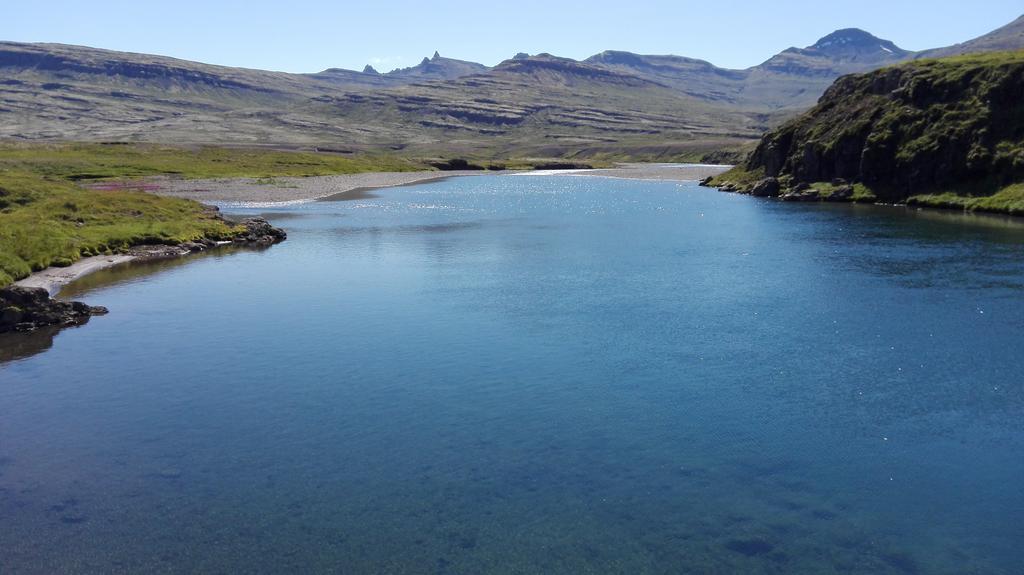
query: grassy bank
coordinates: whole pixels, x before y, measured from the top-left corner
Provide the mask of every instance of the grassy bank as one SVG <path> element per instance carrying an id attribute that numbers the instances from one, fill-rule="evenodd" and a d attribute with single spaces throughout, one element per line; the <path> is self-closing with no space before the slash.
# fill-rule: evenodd
<path id="1" fill-rule="evenodd" d="M 970 197 L 951 193 L 912 196 L 907 200 L 908 205 L 953 209 L 960 209 L 968 211 L 979 211 L 1003 213 L 1019 216 L 1024 216 L 1024 184 L 1015 184 L 1004 188 L 993 195 L 989 196 Z"/>
<path id="2" fill-rule="evenodd" d="M 988 188 L 981 186 L 974 186 L 973 194 L 971 189 L 957 193 L 953 192 L 914 195 L 904 200 L 907 205 L 941 209 L 948 209 L 1008 214 L 1018 216 L 1024 216 L 1024 184 L 1013 184 L 1002 188 L 992 194 L 988 194 Z M 712 178 L 709 184 L 714 187 L 721 187 L 729 185 L 736 191 L 747 194 L 765 175 L 763 169 L 751 170 L 741 165 Z M 846 197 L 839 201 L 869 203 L 879 202 L 879 198 L 871 189 L 861 183 L 852 184 L 854 192 L 852 196 Z M 828 182 L 809 182 L 807 188 L 816 190 L 821 200 L 828 201 L 839 186 Z M 779 179 L 781 187 L 788 188 L 793 184 L 793 178 L 783 175 Z"/>
<path id="3" fill-rule="evenodd" d="M 321 153 L 211 147 L 177 147 L 141 144 L 72 144 L 38 145 L 0 144 L 0 171 L 11 170 L 75 181 L 81 181 L 165 175 L 194 178 L 310 176 L 360 173 L 372 171 L 413 171 L 426 169 L 421 162 L 385 155 L 348 157 Z"/>
<path id="4" fill-rule="evenodd" d="M 350 158 L 324 154 L 202 147 L 191 148 L 145 145 L 108 145 L 90 144 L 36 145 L 0 144 L 0 287 L 49 266 L 69 265 L 82 257 L 117 252 L 138 244 L 177 244 L 202 238 L 228 239 L 239 231 L 201 204 L 188 200 L 160 197 L 138 191 L 100 191 L 81 188 L 77 182 L 165 175 L 192 178 L 309 176 L 377 171 L 408 171 L 425 169 L 419 162 L 384 156 Z"/>

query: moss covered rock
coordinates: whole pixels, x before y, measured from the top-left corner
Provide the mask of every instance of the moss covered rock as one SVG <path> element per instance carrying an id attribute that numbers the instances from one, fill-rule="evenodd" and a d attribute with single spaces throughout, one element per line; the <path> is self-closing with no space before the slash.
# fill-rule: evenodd
<path id="1" fill-rule="evenodd" d="M 843 181 L 863 185 L 882 201 L 899 201 L 948 193 L 966 200 L 954 205 L 999 211 L 1012 211 L 998 202 L 986 205 L 973 199 L 998 195 L 1000 191 L 1024 181 L 1024 51 L 920 61 L 839 79 L 810 111 L 766 135 L 738 172 L 788 181 L 792 184 Z"/>

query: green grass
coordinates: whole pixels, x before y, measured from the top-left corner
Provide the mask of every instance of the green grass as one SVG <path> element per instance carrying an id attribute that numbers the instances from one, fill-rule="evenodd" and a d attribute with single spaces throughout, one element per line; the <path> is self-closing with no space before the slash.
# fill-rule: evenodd
<path id="1" fill-rule="evenodd" d="M 908 199 L 908 205 L 953 209 L 962 209 L 966 211 L 980 211 L 1005 213 L 1013 215 L 1024 216 L 1024 183 L 1005 187 L 993 195 L 980 197 L 963 196 L 950 192 L 939 194 L 916 195 Z"/>
<path id="2" fill-rule="evenodd" d="M 855 202 L 874 202 L 879 199 L 870 188 L 861 183 L 852 184 L 853 192 L 848 201 Z M 824 199 L 830 198 L 840 186 L 838 186 L 830 182 L 816 182 L 809 184 L 810 188 L 818 191 L 820 197 Z"/>
<path id="3" fill-rule="evenodd" d="M 385 155 L 346 157 L 319 153 L 213 147 L 178 147 L 144 144 L 77 144 L 34 145 L 0 144 L 0 170 L 16 170 L 75 181 L 83 181 L 165 175 L 171 175 L 188 178 L 214 178 L 237 177 L 269 178 L 291 176 L 312 176 L 359 173 L 373 171 L 414 171 L 430 169 L 418 161 Z"/>
<path id="4" fill-rule="evenodd" d="M 741 164 L 736 166 L 725 172 L 716 176 L 711 180 L 710 185 L 715 186 L 721 186 L 730 183 L 743 188 L 747 188 L 751 187 L 759 181 L 765 178 L 765 172 L 763 168 L 759 168 L 749 169 L 745 166 Z"/>
<path id="5" fill-rule="evenodd" d="M 41 145 L 0 144 L 0 288 L 45 267 L 69 265 L 84 256 L 114 253 L 141 244 L 175 244 L 202 239 L 229 239 L 238 231 L 201 204 L 189 200 L 161 197 L 139 191 L 101 191 L 82 188 L 76 182 L 168 175 L 191 178 L 250 177 L 271 180 L 276 177 L 345 174 L 372 171 L 406 171 L 427 169 L 420 162 L 387 156 L 344 157 L 312 153 L 203 147 L 193 148 L 133 144 L 125 145 L 80 144 Z"/>
<path id="6" fill-rule="evenodd" d="M 136 245 L 157 243 L 176 244 L 201 238 L 228 239 L 238 232 L 201 204 L 187 200 L 160 197 L 137 191 L 95 191 L 82 189 L 71 183 L 30 173 L 1 170 L 0 175 L 0 251 L 0 287 L 52 265 L 69 265 L 84 256 L 114 253 Z"/>

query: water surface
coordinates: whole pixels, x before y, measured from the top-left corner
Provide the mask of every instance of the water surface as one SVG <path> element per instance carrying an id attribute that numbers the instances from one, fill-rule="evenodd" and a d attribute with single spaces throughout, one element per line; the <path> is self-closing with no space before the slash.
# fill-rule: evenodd
<path id="1" fill-rule="evenodd" d="M 393 573 L 1020 573 L 1024 549 L 1024 228 L 1013 221 L 881 208 L 783 204 L 678 184 L 577 177 L 485 176 L 382 191 L 375 198 L 287 206 L 268 214 L 289 230 L 289 241 L 265 251 L 244 251 L 103 272 L 73 287 L 67 295 L 110 307 L 112 314 L 44 339 L 33 352 L 0 366 L 0 573 L 272 572 Z"/>

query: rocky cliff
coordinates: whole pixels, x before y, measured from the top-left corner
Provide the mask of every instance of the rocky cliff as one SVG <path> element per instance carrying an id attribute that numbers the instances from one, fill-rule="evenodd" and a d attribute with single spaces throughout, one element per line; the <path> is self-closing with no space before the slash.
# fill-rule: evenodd
<path id="1" fill-rule="evenodd" d="M 868 73 L 841 77 L 810 111 L 767 134 L 743 166 L 717 179 L 718 184 L 741 191 L 787 196 L 790 191 L 806 195 L 808 186 L 827 190 L 826 196 L 845 184 L 859 184 L 856 195 L 852 186 L 840 194 L 845 200 L 855 197 L 893 202 L 936 203 L 1005 211 L 1024 210 L 1019 184 L 1024 180 L 1024 51 L 1012 52 L 917 61 Z M 994 205 L 990 197 L 1002 195 L 1005 210 Z M 761 177 L 777 179 L 777 183 L 759 181 Z"/>

